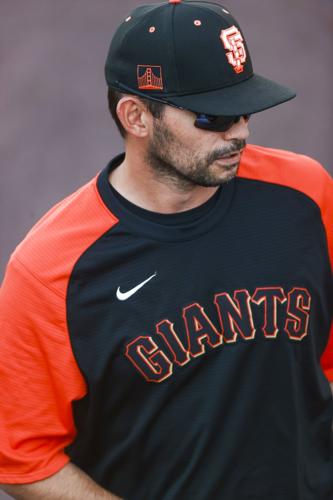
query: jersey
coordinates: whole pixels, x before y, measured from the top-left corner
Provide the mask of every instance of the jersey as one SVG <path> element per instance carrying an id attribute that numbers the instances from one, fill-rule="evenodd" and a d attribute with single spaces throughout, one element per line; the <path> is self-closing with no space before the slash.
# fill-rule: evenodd
<path id="1" fill-rule="evenodd" d="M 71 460 L 104 488 L 128 500 L 328 500 L 333 495 L 333 446 L 332 431 L 333 401 L 328 380 L 333 381 L 333 180 L 321 165 L 305 156 L 248 144 L 243 154 L 237 177 L 220 187 L 204 205 L 177 214 L 158 214 L 133 205 L 111 187 L 108 174 L 124 160 L 124 154 L 117 156 L 91 181 L 51 209 L 30 231 L 11 256 L 1 290 L 0 391 L 0 483 L 26 483 L 38 481 L 55 473 Z"/>

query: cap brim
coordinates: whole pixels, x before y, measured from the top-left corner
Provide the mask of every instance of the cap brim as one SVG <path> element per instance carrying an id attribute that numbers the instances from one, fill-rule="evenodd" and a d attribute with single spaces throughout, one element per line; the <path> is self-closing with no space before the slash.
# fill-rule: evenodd
<path id="1" fill-rule="evenodd" d="M 254 74 L 252 77 L 236 85 L 212 91 L 189 95 L 167 97 L 169 102 L 195 112 L 213 115 L 222 115 L 229 116 L 234 115 L 253 114 L 278 105 L 295 97 L 296 93 L 291 89 L 259 75 Z"/>

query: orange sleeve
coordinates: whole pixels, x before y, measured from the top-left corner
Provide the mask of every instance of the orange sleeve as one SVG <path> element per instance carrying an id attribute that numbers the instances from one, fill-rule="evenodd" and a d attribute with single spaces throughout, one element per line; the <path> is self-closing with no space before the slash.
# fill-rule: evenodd
<path id="1" fill-rule="evenodd" d="M 53 474 L 62 468 L 69 460 L 64 450 L 74 440 L 76 432 L 72 412 L 72 402 L 83 397 L 87 391 L 86 384 L 78 367 L 72 351 L 67 324 L 66 297 L 68 284 L 75 264 L 85 250 L 117 222 L 100 198 L 96 185 L 97 176 L 85 185 L 50 209 L 29 232 L 15 250 L 8 265 L 0 295 L 0 483 L 26 483 L 38 481 Z"/>
<path id="2" fill-rule="evenodd" d="M 0 411 L 0 483 L 28 483 L 43 479 L 59 471 L 69 460 L 64 451 L 65 447 L 73 441 L 75 434 L 71 405 L 72 401 L 83 397 L 86 392 L 85 383 L 73 357 L 66 325 L 65 297 L 43 284 L 14 256 L 8 265 L 4 281 L 0 291 Z"/>

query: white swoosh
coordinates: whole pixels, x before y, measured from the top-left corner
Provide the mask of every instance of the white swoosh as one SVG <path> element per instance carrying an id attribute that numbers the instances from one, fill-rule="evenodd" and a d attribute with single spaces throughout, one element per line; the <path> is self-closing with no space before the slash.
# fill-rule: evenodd
<path id="1" fill-rule="evenodd" d="M 120 290 L 120 287 L 118 287 L 117 292 L 116 294 L 118 299 L 121 301 L 127 300 L 129 298 L 133 295 L 146 284 L 153 278 L 157 275 L 157 272 L 155 272 L 155 273 L 143 282 L 138 285 L 132 289 L 124 293 L 123 294 Z"/>

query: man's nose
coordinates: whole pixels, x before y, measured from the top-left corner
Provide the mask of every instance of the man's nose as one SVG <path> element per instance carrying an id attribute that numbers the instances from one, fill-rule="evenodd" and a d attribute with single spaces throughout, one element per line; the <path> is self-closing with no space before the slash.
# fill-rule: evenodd
<path id="1" fill-rule="evenodd" d="M 223 132 L 223 138 L 226 140 L 236 139 L 245 140 L 247 139 L 249 135 L 249 131 L 248 127 L 249 117 L 246 117 L 242 116 L 239 121 L 233 124 L 232 127 L 225 132 Z"/>

